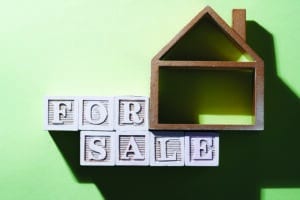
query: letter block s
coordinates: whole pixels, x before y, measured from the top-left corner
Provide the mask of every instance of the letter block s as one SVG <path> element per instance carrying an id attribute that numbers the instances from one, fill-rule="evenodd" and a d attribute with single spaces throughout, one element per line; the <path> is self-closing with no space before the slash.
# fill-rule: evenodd
<path id="1" fill-rule="evenodd" d="M 44 129 L 47 130 L 51 130 L 72 131 L 77 131 L 78 129 L 78 101 L 76 97 L 64 97 L 52 96 L 50 97 L 46 97 L 45 100 L 45 105 Z"/>
<path id="2" fill-rule="evenodd" d="M 111 166 L 115 165 L 115 133 L 113 132 L 97 131 L 81 131 L 80 136 L 80 165 L 87 166 Z"/>
<path id="3" fill-rule="evenodd" d="M 129 130 L 148 130 L 148 124 L 149 102 L 148 97 L 136 96 L 124 96 L 120 97 L 116 97 L 115 100 L 115 117 L 116 115 L 115 124 L 115 129 L 124 131 Z"/>

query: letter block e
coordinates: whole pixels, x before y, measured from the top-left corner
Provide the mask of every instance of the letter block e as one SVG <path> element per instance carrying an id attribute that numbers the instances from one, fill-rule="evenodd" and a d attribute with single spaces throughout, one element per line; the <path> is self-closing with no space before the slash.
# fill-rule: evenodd
<path id="1" fill-rule="evenodd" d="M 72 131 L 77 131 L 78 129 L 78 101 L 76 97 L 64 97 L 52 96 L 50 97 L 46 97 L 45 100 L 45 114 L 44 129 L 47 130 L 51 130 Z"/>
<path id="2" fill-rule="evenodd" d="M 148 130 L 148 124 L 149 102 L 148 97 L 136 96 L 124 96 L 122 97 L 116 97 L 115 100 L 115 117 L 116 115 L 115 124 L 115 129 L 118 130 L 124 131 L 131 130 Z"/>
<path id="3" fill-rule="evenodd" d="M 191 132 L 189 133 L 185 133 L 185 165 L 188 166 L 218 166 L 219 164 L 219 136 L 217 133 L 203 132 Z"/>

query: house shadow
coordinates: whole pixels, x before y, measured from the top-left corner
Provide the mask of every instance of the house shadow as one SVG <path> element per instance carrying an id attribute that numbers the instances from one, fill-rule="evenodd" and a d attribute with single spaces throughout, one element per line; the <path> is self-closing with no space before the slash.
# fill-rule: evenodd
<path id="1" fill-rule="evenodd" d="M 97 167 L 83 167 L 79 165 L 80 149 L 80 132 L 50 132 L 51 136 L 64 157 L 77 180 L 82 183 L 87 182 L 95 184 L 105 199 L 152 199 L 204 199 L 217 200 L 222 199 L 241 200 L 261 200 L 261 188 L 281 188 L 300 187 L 300 158 L 298 154 L 299 148 L 300 135 L 296 128 L 300 114 L 300 100 L 285 84 L 277 75 L 273 36 L 256 22 L 247 21 L 247 42 L 263 59 L 265 63 L 265 131 L 228 131 L 220 132 L 220 167 Z"/>

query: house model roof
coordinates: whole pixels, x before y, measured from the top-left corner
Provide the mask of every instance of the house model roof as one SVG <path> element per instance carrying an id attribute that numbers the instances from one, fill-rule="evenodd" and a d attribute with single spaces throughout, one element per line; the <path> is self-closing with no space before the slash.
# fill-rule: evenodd
<path id="1" fill-rule="evenodd" d="M 235 45 L 237 45 L 228 50 L 233 54 L 239 51 L 249 56 L 248 60 L 253 61 L 262 62 L 262 60 L 255 52 L 246 42 L 245 23 L 243 26 L 242 24 L 244 20 L 244 24 L 246 19 L 241 16 L 241 12 L 245 12 L 245 10 L 239 9 L 233 10 L 233 28 L 228 25 L 210 6 L 207 6 L 186 25 L 165 47 L 159 51 L 153 59 L 154 63 L 157 60 L 177 60 L 176 52 L 189 43 L 188 39 L 193 35 L 198 34 L 198 40 L 193 44 L 189 46 L 190 49 L 194 48 L 195 50 L 204 49 L 201 51 L 195 52 L 191 55 L 184 58 L 182 56 L 181 60 L 198 60 L 197 56 L 201 58 L 207 58 L 205 51 L 209 50 L 213 54 L 218 54 L 216 46 L 213 50 L 206 42 L 213 42 L 209 39 L 222 39 L 221 37 L 226 37 L 227 41 L 222 41 L 226 43 L 225 45 L 230 43 Z M 220 34 L 216 36 L 210 34 L 209 30 L 205 31 L 205 29 L 213 29 L 218 29 Z M 214 58 L 209 60 L 231 61 L 235 57 L 226 57 L 225 55 L 223 60 Z M 198 49 L 193 46 L 200 45 Z M 240 30 L 242 33 L 242 35 L 238 34 Z M 209 49 L 205 48 L 208 47 Z"/>
<path id="2" fill-rule="evenodd" d="M 150 129 L 159 130 L 263 130 L 264 84 L 264 66 L 263 61 L 246 42 L 246 10 L 238 9 L 233 10 L 233 27 L 229 26 L 211 7 L 207 6 L 186 25 L 169 43 L 156 54 L 152 60 L 151 83 L 150 108 Z M 181 121 L 173 117 L 167 118 L 172 115 L 178 115 L 186 111 L 182 110 L 176 113 L 176 109 L 181 106 L 189 102 L 179 98 L 183 95 L 175 92 L 164 92 L 167 90 L 172 90 L 173 85 L 167 86 L 171 89 L 166 89 L 162 84 L 172 79 L 168 78 L 164 78 L 168 72 L 172 77 L 176 70 L 181 74 L 186 74 L 183 80 L 177 80 L 184 85 L 193 77 L 197 83 L 199 79 L 204 79 L 205 74 L 223 74 L 226 83 L 236 75 L 226 75 L 228 70 L 241 76 L 250 70 L 253 75 L 248 75 L 251 88 L 249 90 L 251 94 L 244 98 L 251 99 L 244 101 L 249 103 L 247 114 L 253 116 L 251 123 L 221 120 L 214 122 L 206 122 L 202 120 L 186 120 Z M 221 110 L 225 108 L 228 115 L 236 115 L 235 109 L 239 106 L 219 101 L 222 103 L 216 103 L 213 109 L 214 115 L 217 116 L 219 111 L 224 114 Z M 209 109 L 201 108 L 200 103 L 205 101 L 201 98 L 193 100 L 191 95 L 186 95 L 199 109 L 199 117 L 201 112 L 207 114 Z M 182 88 L 183 94 L 186 94 L 185 90 L 189 90 L 191 87 Z M 201 73 L 198 79 L 193 76 L 198 73 Z M 203 70 L 199 71 L 187 72 L 192 69 Z M 214 89 L 207 89 L 207 95 Z M 169 106 L 168 113 L 163 108 Z M 230 98 L 230 96 L 224 96 L 224 100 Z M 161 100 L 169 97 L 168 101 Z M 239 87 L 239 91 L 246 90 Z M 194 112 L 192 108 L 186 110 Z M 176 102 L 175 98 L 179 99 L 177 103 L 171 103 Z M 213 94 L 211 98 L 217 98 Z M 233 101 L 236 95 L 232 95 Z M 239 97 L 235 101 L 240 102 Z M 178 85 L 176 87 L 180 88 L 182 86 Z M 211 80 L 216 79 L 213 76 Z M 225 120 L 227 116 L 223 115 Z M 215 83 L 207 83 L 212 85 Z M 179 72 L 180 69 L 184 69 Z M 199 100 L 199 106 L 197 104 Z M 244 84 L 244 82 L 239 83 Z"/>

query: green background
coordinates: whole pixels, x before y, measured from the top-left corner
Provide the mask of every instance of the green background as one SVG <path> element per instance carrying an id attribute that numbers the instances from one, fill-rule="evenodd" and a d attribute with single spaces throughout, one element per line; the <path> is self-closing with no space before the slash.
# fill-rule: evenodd
<path id="1" fill-rule="evenodd" d="M 1 0 L 0 5 L 0 79 L 1 101 L 0 107 L 1 133 L 0 152 L 1 156 L 0 171 L 0 199 L 160 199 L 213 199 L 296 200 L 300 199 L 300 174 L 299 125 L 300 67 L 299 51 L 300 35 L 299 15 L 300 3 L 296 0 L 265 0 L 229 1 L 213 0 L 209 1 L 191 0 L 114 0 L 110 1 L 90 0 L 13 0 L 7 1 Z M 230 24 L 232 8 L 246 8 L 248 23 L 247 39 L 249 43 L 265 61 L 266 67 L 265 118 L 265 132 L 221 132 L 220 145 L 220 167 L 216 168 L 201 167 L 197 168 L 103 167 L 92 168 L 79 166 L 79 133 L 51 132 L 43 131 L 43 97 L 47 95 L 101 95 L 149 95 L 150 87 L 150 60 L 177 32 L 203 8 L 209 4 Z"/>

